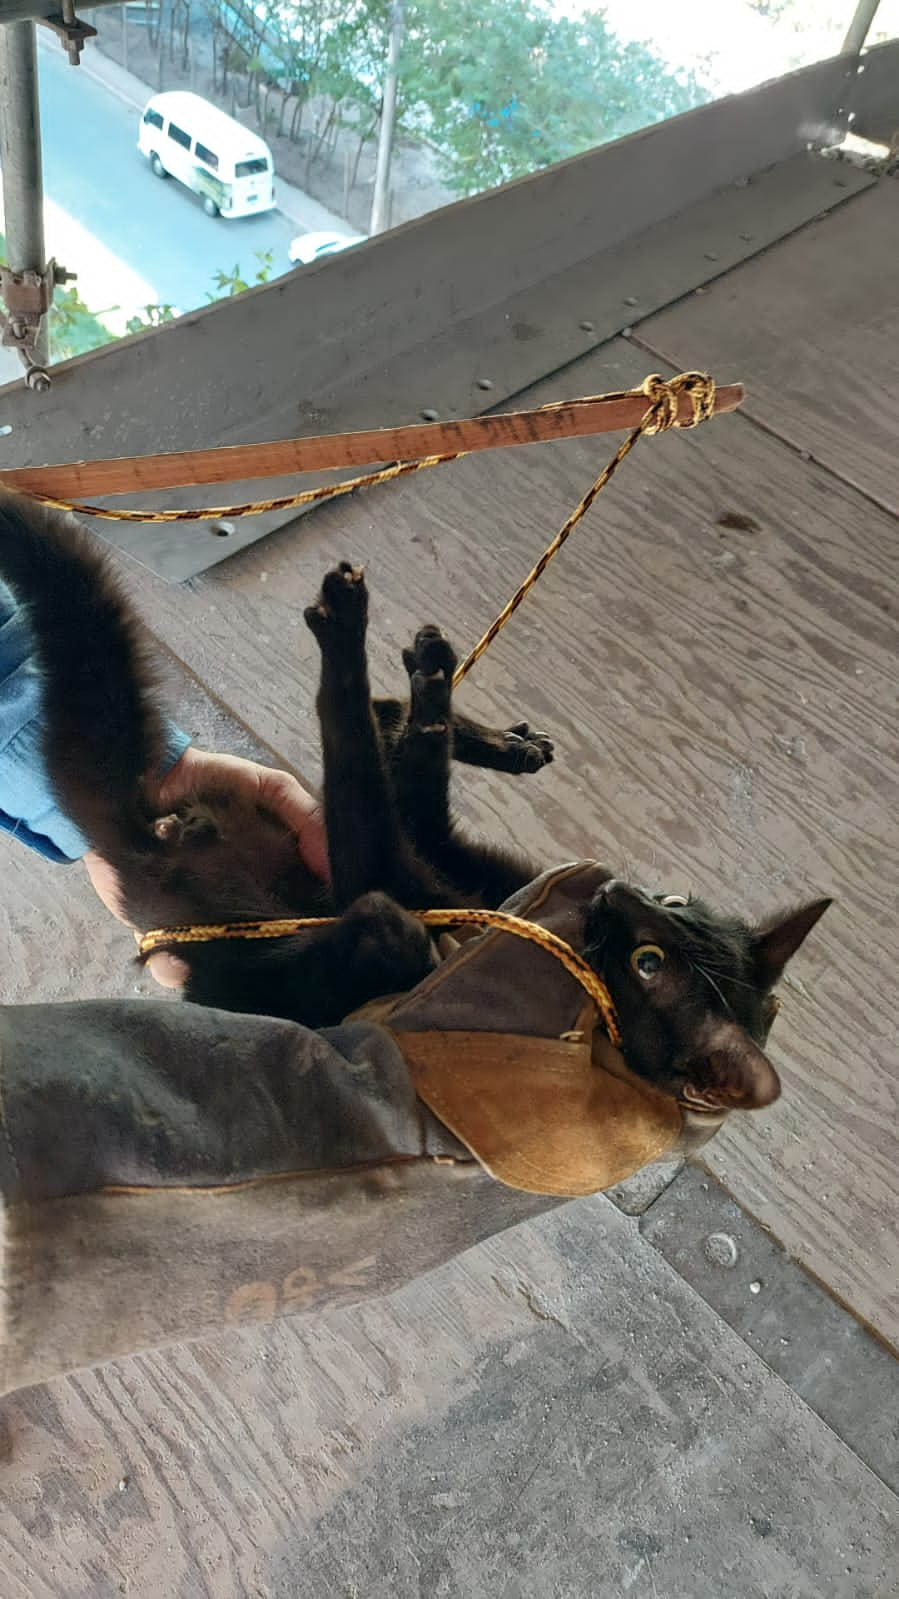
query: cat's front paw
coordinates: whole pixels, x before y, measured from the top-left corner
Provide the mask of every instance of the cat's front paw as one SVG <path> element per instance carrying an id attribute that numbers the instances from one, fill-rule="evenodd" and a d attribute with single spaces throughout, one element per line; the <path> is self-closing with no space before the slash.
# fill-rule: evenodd
<path id="1" fill-rule="evenodd" d="M 348 562 L 342 562 L 325 575 L 318 601 L 304 611 L 304 619 L 322 647 L 333 642 L 364 637 L 367 620 L 368 599 L 363 568 L 354 566 Z"/>
<path id="2" fill-rule="evenodd" d="M 554 747 L 552 739 L 544 732 L 531 730 L 529 723 L 524 720 L 504 731 L 505 748 L 509 761 L 509 771 L 533 773 L 554 760 Z"/>

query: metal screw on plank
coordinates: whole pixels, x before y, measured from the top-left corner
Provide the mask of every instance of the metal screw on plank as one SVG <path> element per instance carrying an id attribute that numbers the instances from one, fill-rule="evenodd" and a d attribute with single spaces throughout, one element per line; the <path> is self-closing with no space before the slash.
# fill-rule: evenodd
<path id="1" fill-rule="evenodd" d="M 738 1258 L 738 1249 L 735 1241 L 729 1234 L 718 1232 L 709 1235 L 706 1239 L 703 1247 L 705 1256 L 711 1264 L 725 1268 L 733 1268 Z"/>

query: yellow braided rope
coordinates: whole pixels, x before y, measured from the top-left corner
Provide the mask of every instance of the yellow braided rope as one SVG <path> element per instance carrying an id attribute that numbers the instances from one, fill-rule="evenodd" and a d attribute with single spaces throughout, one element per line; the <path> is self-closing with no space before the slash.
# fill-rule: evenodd
<path id="1" fill-rule="evenodd" d="M 515 593 L 469 654 L 456 669 L 452 682 L 454 689 L 484 653 L 521 603 L 639 439 L 644 435 L 652 435 L 673 427 L 695 427 L 715 413 L 715 382 L 708 375 L 689 371 L 667 381 L 657 374 L 647 376 L 640 391 L 646 394 L 650 403 L 641 421 L 625 439 L 613 457 L 591 486 Z M 678 421 L 678 394 L 686 391 L 692 403 L 692 419 L 683 423 Z"/>
<path id="2" fill-rule="evenodd" d="M 585 960 L 557 935 L 537 924 L 505 912 L 473 909 L 436 909 L 412 913 L 428 926 L 449 927 L 470 924 L 507 932 L 536 944 L 558 959 L 596 1004 L 611 1043 L 620 1044 L 620 1034 L 613 1002 L 606 986 Z M 142 936 L 139 943 L 140 955 L 145 959 L 158 950 L 184 944 L 239 939 L 253 940 L 284 937 L 303 931 L 332 925 L 340 919 L 333 916 L 190 925 L 150 931 Z"/>
<path id="3" fill-rule="evenodd" d="M 377 471 L 333 484 L 288 495 L 236 505 L 198 509 L 150 510 L 111 509 L 57 498 L 28 489 L 28 497 L 52 508 L 75 514 L 113 521 L 156 524 L 190 521 L 233 519 L 269 512 L 302 507 L 347 494 L 357 489 L 370 487 L 462 458 L 462 454 L 432 455 L 416 461 L 395 463 Z"/>

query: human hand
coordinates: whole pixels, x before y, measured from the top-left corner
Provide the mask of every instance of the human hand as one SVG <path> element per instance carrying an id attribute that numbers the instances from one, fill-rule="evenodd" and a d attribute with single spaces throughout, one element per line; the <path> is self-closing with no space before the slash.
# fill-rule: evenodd
<path id="1" fill-rule="evenodd" d="M 187 795 L 205 787 L 227 787 L 244 798 L 271 811 L 294 833 L 302 861 L 315 875 L 326 880 L 329 872 L 324 827 L 319 804 L 290 773 L 268 768 L 236 756 L 206 752 L 189 746 L 161 782 L 157 795 L 160 811 L 174 810 Z M 108 910 L 118 919 L 124 921 L 118 880 L 113 867 L 94 851 L 86 853 L 83 861 L 94 889 Z M 170 954 L 161 953 L 151 956 L 147 964 L 154 978 L 164 987 L 182 988 L 189 972 L 185 962 Z"/>

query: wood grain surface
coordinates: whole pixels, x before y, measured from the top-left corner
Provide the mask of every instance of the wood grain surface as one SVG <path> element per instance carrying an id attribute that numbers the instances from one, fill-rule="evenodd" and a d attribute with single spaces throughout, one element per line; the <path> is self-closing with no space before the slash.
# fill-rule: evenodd
<path id="1" fill-rule="evenodd" d="M 567 403 L 531 412 L 507 411 L 455 421 L 342 433 L 198 451 L 72 462 L 61 465 L 15 469 L 2 474 L 3 485 L 26 492 L 77 500 L 196 484 L 223 484 L 333 468 L 362 469 L 376 463 L 412 462 L 433 455 L 449 455 L 553 441 L 560 438 L 597 435 L 637 427 L 650 405 L 649 396 L 639 394 L 573 398 Z M 743 400 L 741 385 L 719 385 L 712 401 L 716 413 L 732 412 Z M 675 412 L 678 425 L 690 426 L 695 411 L 688 392 L 679 393 Z"/>
<path id="2" fill-rule="evenodd" d="M 776 249 L 738 267 L 707 291 L 660 312 L 640 325 L 639 337 L 674 361 L 687 350 L 690 362 L 719 369 L 736 363 L 749 391 L 746 413 L 892 511 L 899 510 L 897 486 L 896 353 L 899 343 L 899 307 L 893 263 L 899 250 L 899 189 L 895 178 L 888 177 L 780 243 Z"/>
<path id="3" fill-rule="evenodd" d="M 352 1599 L 725 1599 L 781 1594 L 810 1599 L 876 1599 L 889 1592 L 896 1498 L 697 1296 L 608 1201 L 598 1197 L 516 1228 L 382 1302 L 329 1316 L 109 1364 L 98 1372 L 14 1395 L 0 1403 L 0 1591 L 5 1599 Z"/>

